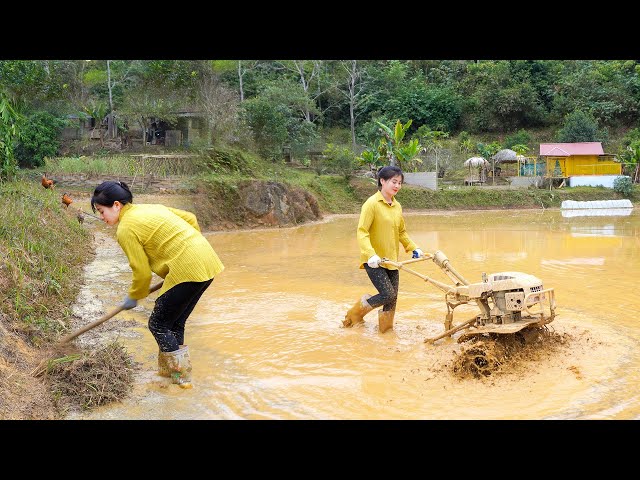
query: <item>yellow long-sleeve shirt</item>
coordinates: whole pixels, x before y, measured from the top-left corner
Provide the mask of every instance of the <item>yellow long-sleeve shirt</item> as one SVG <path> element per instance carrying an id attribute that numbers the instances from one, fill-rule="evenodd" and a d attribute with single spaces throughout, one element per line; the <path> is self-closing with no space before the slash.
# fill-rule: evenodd
<path id="1" fill-rule="evenodd" d="M 148 296 L 152 272 L 163 278 L 164 282 L 159 294 L 161 295 L 177 284 L 184 282 L 199 282 L 209 280 L 224 270 L 224 266 L 208 241 L 202 234 L 195 215 L 189 212 L 157 204 L 125 204 L 120 211 L 116 237 L 127 257 L 133 274 L 132 283 L 127 294 L 133 299 L 139 300 Z"/>
<path id="2" fill-rule="evenodd" d="M 377 255 L 397 262 L 399 251 L 399 242 L 403 245 L 406 253 L 418 248 L 410 238 L 406 231 L 401 204 L 393 197 L 391 206 L 387 203 L 379 190 L 367 199 L 362 206 L 357 231 L 357 238 L 360 251 L 360 269 L 372 255 Z M 384 266 L 392 271 L 398 268 L 391 266 Z"/>

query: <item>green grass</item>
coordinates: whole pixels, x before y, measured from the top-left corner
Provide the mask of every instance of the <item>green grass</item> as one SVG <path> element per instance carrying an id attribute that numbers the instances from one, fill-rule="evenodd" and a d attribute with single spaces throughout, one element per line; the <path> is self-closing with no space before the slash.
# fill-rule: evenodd
<path id="1" fill-rule="evenodd" d="M 118 174 L 131 175 L 140 174 L 141 171 L 130 156 L 107 156 L 103 157 L 91 156 L 79 156 L 77 157 L 64 157 L 46 158 L 43 169 L 47 172 L 67 173 L 106 174 Z"/>
<path id="2" fill-rule="evenodd" d="M 456 209 L 533 208 L 559 208 L 564 200 L 573 200 L 578 201 L 620 199 L 625 198 L 611 189 L 602 187 L 585 187 L 554 189 L 553 190 L 532 188 L 526 189 L 494 189 L 482 187 L 460 187 L 453 189 L 449 188 L 433 191 L 405 185 L 398 195 L 398 199 L 405 208 L 420 209 L 441 209 L 445 210 Z M 636 184 L 632 201 L 640 199 L 640 186 Z"/>
<path id="3" fill-rule="evenodd" d="M 44 190 L 38 180 L 9 182 L 0 184 L 0 197 L 3 207 L 0 211 L 0 312 L 7 316 L 17 330 L 21 331 L 34 342 L 62 330 L 64 322 L 71 314 L 68 306 L 72 304 L 78 292 L 83 267 L 90 255 L 91 247 L 91 235 L 77 220 L 74 209 L 63 209 L 60 199 L 61 194 L 56 190 Z"/>
<path id="4" fill-rule="evenodd" d="M 363 201 L 377 189 L 372 179 L 351 177 L 348 181 L 345 177 L 333 175 L 318 175 L 312 169 L 296 168 L 281 161 L 270 161 L 246 151 L 226 146 L 217 146 L 202 150 L 197 158 L 192 161 L 193 172 L 184 167 L 185 183 L 191 190 L 205 193 L 211 201 L 223 206 L 231 221 L 239 222 L 242 212 L 237 207 L 239 186 L 248 181 L 258 180 L 279 182 L 309 191 L 316 197 L 323 212 L 332 213 L 357 213 Z M 462 182 L 468 171 L 464 166 L 446 171 L 445 180 L 449 185 L 433 191 L 405 185 L 398 197 L 406 208 L 419 209 L 539 208 L 560 207 L 562 200 L 592 200 L 617 199 L 622 197 L 612 190 L 599 187 L 589 187 L 554 189 L 496 189 L 484 187 L 463 187 Z M 77 157 L 48 159 L 45 169 L 52 172 L 85 173 L 142 174 L 149 165 L 143 167 L 133 156 L 115 155 L 110 157 Z M 538 131 L 531 130 L 532 144 L 551 140 L 553 132 L 542 129 Z M 457 138 L 449 138 L 445 144 L 451 150 L 458 164 L 467 156 L 457 151 Z M 505 138 L 487 137 L 473 137 L 474 141 L 501 141 Z M 631 197 L 632 201 L 639 196 L 637 192 Z M 179 171 L 178 167 L 172 166 L 173 171 Z"/>

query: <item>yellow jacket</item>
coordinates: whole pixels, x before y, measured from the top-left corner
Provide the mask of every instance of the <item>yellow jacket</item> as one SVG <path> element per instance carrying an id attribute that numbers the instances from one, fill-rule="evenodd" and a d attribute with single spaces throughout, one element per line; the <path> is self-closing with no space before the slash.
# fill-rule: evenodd
<path id="1" fill-rule="evenodd" d="M 159 294 L 161 295 L 177 284 L 185 282 L 199 282 L 211 279 L 224 270 L 224 266 L 208 241 L 202 234 L 195 215 L 189 212 L 157 204 L 125 204 L 120 211 L 116 234 L 118 242 L 128 258 L 133 275 L 132 283 L 127 294 L 133 299 L 139 300 L 148 296 L 152 272 L 165 279 Z"/>
<path id="2" fill-rule="evenodd" d="M 419 247 L 410 239 L 406 231 L 401 204 L 393 197 L 391 206 L 386 201 L 379 190 L 367 199 L 362 206 L 357 231 L 357 238 L 360 251 L 360 269 L 372 255 L 377 255 L 394 261 L 398 261 L 399 243 L 403 245 L 406 253 Z M 385 266 L 384 268 L 396 270 L 394 266 Z"/>

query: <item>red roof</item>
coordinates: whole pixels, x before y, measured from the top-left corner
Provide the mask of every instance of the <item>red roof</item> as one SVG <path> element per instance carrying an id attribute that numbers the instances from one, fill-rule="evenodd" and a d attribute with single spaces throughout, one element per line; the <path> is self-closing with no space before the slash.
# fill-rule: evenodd
<path id="1" fill-rule="evenodd" d="M 601 142 L 579 142 L 575 143 L 554 143 L 540 144 L 540 156 L 562 156 L 585 155 L 604 155 L 604 153 Z"/>

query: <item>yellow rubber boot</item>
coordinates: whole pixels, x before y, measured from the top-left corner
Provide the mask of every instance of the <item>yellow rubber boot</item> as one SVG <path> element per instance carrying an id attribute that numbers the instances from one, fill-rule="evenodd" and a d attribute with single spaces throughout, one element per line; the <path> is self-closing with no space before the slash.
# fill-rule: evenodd
<path id="1" fill-rule="evenodd" d="M 393 328 L 393 324 L 395 312 L 395 310 L 384 311 L 383 309 L 378 312 L 379 328 L 380 333 L 383 333 Z"/>
<path id="2" fill-rule="evenodd" d="M 347 328 L 355 325 L 364 321 L 364 316 L 368 313 L 374 309 L 367 301 L 372 295 L 365 294 L 352 306 L 346 314 L 343 323 L 343 327 Z"/>

